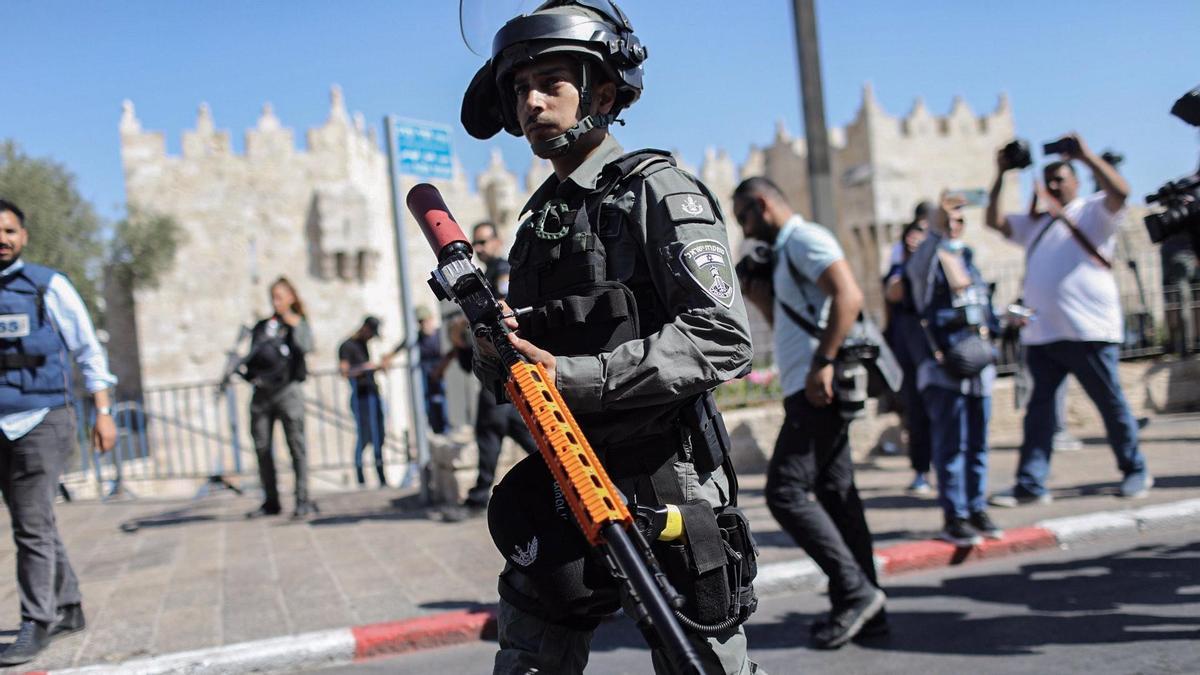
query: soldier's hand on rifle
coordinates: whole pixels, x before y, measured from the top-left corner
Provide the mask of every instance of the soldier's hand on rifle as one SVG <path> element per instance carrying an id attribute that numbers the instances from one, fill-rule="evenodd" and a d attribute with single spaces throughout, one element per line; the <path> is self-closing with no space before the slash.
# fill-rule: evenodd
<path id="1" fill-rule="evenodd" d="M 554 355 L 537 347 L 532 343 L 520 337 L 515 333 L 509 333 L 508 338 L 513 347 L 531 362 L 542 365 L 546 369 L 548 380 L 552 383 L 556 383 L 556 359 Z"/>

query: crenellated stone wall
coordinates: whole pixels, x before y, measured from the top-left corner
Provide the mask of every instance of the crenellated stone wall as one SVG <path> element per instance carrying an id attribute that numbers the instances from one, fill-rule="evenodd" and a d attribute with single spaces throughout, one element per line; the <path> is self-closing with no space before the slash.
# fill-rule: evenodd
<path id="1" fill-rule="evenodd" d="M 401 316 L 386 158 L 379 139 L 360 114 L 349 114 L 340 88 L 332 88 L 326 123 L 305 133 L 306 147 L 297 149 L 294 131 L 284 126 L 267 103 L 255 127 L 245 132 L 244 154 L 234 153 L 230 132 L 219 128 L 208 105 L 201 105 L 194 128 L 183 132 L 180 155 L 168 155 L 164 133 L 144 130 L 131 103 L 126 101 L 119 127 L 128 203 L 174 216 L 187 234 L 174 266 L 154 289 L 139 290 L 124 302 L 110 302 L 126 330 L 114 331 L 110 350 L 128 395 L 141 387 L 216 379 L 237 330 L 269 312 L 268 285 L 281 274 L 291 278 L 305 301 L 318 344 L 309 366 L 322 371 L 334 367 L 336 348 L 368 312 L 380 316 L 388 345 L 401 338 Z M 827 224 L 838 236 L 874 311 L 881 306 L 879 278 L 892 245 L 918 201 L 935 198 L 944 189 L 988 188 L 994 176 L 994 152 L 1015 135 L 1011 106 L 1002 94 L 994 111 L 978 116 L 959 98 L 945 116 L 934 116 L 919 98 L 904 118 L 886 113 L 867 84 L 858 113 L 847 126 L 830 129 L 838 222 Z M 721 204 L 735 252 L 742 240 L 729 199 L 739 179 L 764 174 L 780 185 L 800 212 L 810 216 L 805 139 L 791 136 L 781 122 L 770 145 L 752 148 L 740 168 L 724 149 L 708 148 L 695 170 Z M 529 193 L 552 172 L 548 161 L 534 160 L 521 180 L 494 150 L 488 167 L 469 183 L 456 158 L 453 179 L 435 182 L 464 228 L 484 219 L 493 220 L 508 241 Z M 983 207 L 968 208 L 968 238 L 984 270 L 1019 268 L 1022 252 L 982 226 Z M 405 235 L 414 303 L 434 305 L 425 281 L 435 261 L 417 227 L 404 212 Z M 1021 211 L 1017 174 L 1012 173 L 1002 209 Z M 1137 228 L 1128 228 L 1139 251 L 1145 238 Z M 756 331 L 756 346 L 770 344 L 764 333 Z M 402 194 L 417 181 L 403 177 Z"/>

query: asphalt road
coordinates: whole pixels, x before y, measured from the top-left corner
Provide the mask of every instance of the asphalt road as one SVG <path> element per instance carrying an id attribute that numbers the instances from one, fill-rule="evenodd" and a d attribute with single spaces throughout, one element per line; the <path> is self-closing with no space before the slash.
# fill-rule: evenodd
<path id="1" fill-rule="evenodd" d="M 813 593 L 778 595 L 764 600 L 747 628 L 753 657 L 770 673 L 983 673 L 1200 673 L 1200 526 L 1149 533 L 1074 549 L 1036 553 L 887 579 L 892 635 L 850 646 L 834 653 L 806 648 L 807 624 L 827 608 L 825 597 Z M 495 643 L 474 643 L 320 671 L 324 673 L 490 673 Z M 595 635 L 588 674 L 650 673 L 649 659 L 639 635 L 626 620 L 606 622 Z"/>

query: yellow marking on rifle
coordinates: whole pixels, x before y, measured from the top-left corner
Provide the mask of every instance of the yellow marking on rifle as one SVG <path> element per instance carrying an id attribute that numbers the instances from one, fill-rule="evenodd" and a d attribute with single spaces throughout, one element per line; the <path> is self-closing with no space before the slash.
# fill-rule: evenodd
<path id="1" fill-rule="evenodd" d="M 562 489 L 568 503 L 589 542 L 593 545 L 604 543 L 599 531 L 603 526 L 613 522 L 631 524 L 632 516 L 557 390 L 549 381 L 545 369 L 539 364 L 517 363 L 512 366 L 506 387 L 510 397 L 531 430 L 543 457 Z"/>

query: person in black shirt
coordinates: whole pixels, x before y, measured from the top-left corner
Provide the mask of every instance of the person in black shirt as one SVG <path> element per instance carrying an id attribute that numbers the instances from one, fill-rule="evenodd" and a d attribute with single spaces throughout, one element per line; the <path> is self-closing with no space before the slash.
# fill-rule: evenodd
<path id="1" fill-rule="evenodd" d="M 273 429 L 276 421 L 281 422 L 291 457 L 295 476 L 295 505 L 294 518 L 303 518 L 318 511 L 316 504 L 309 499 L 307 479 L 307 457 L 304 433 L 304 399 L 300 383 L 306 379 L 307 373 L 304 356 L 313 349 L 312 332 L 306 319 L 303 304 L 290 280 L 280 276 L 269 289 L 274 314 L 257 323 L 252 330 L 250 354 L 244 359 L 243 376 L 255 386 L 250 408 L 251 427 L 265 499 L 261 507 L 245 515 L 250 518 L 275 515 L 281 511 L 272 446 Z"/>
<path id="2" fill-rule="evenodd" d="M 483 386 L 478 397 L 475 431 L 479 457 L 477 482 L 470 490 L 464 504 L 472 512 L 481 513 L 486 509 L 490 496 L 504 436 L 512 437 L 524 451 L 531 454 L 537 451 L 536 444 L 515 407 L 507 403 L 498 403 L 493 393 Z M 507 294 L 510 266 L 508 260 L 502 256 L 503 244 L 492 222 L 482 221 L 473 228 L 473 249 L 485 268 L 485 274 L 498 299 L 504 299 Z M 457 345 L 465 361 L 465 368 L 470 371 L 470 345 Z"/>
<path id="3" fill-rule="evenodd" d="M 380 487 L 386 487 L 387 483 L 383 459 L 383 446 L 385 431 L 382 405 L 374 371 L 386 367 L 386 360 L 377 363 L 370 361 L 368 343 L 379 335 L 380 319 L 368 315 L 354 334 L 340 345 L 338 352 L 339 372 L 350 381 L 350 406 L 356 422 L 357 434 L 354 455 L 356 478 L 359 485 L 365 485 L 362 453 L 369 442 L 373 446 L 376 472 L 379 480 Z"/>

